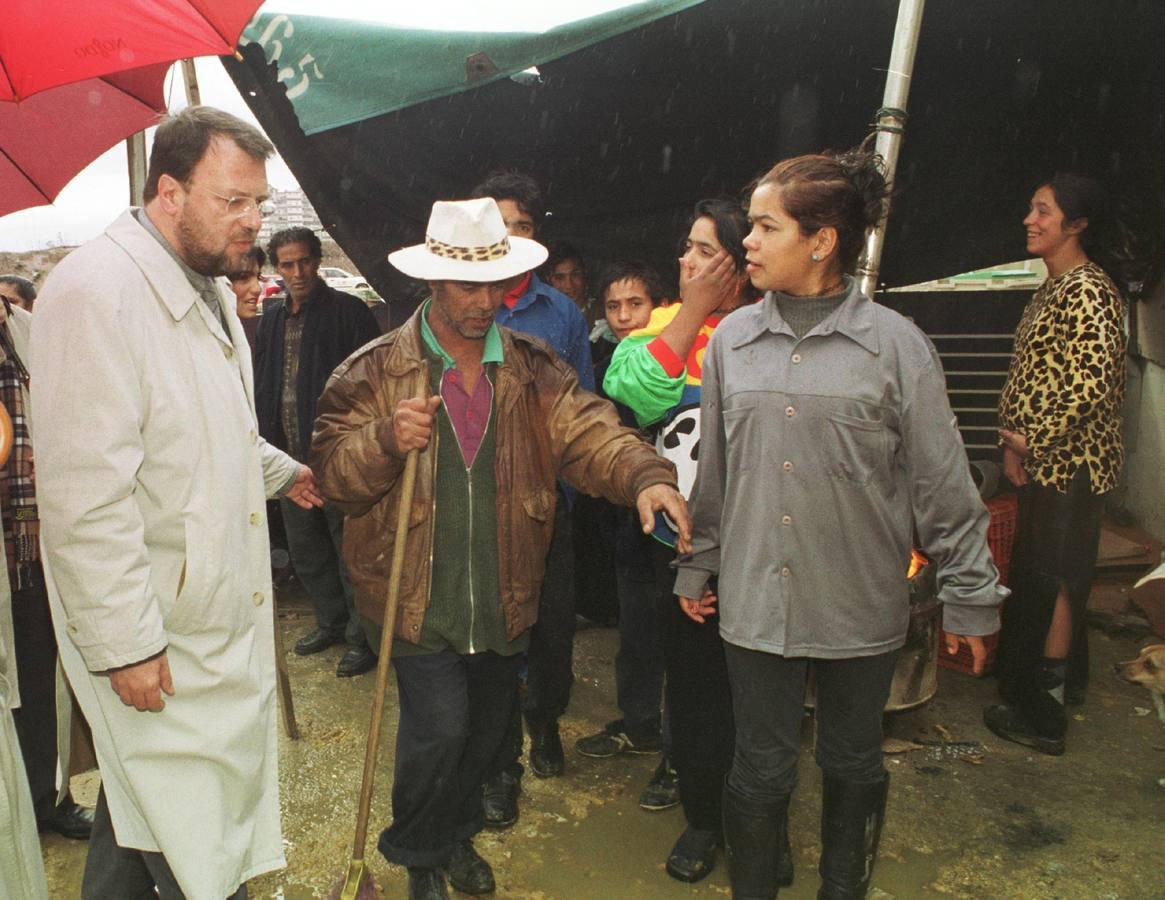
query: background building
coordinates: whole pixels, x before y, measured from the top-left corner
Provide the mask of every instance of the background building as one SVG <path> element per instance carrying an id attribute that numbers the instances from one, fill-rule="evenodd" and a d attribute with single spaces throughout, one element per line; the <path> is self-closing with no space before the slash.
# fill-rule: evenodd
<path id="1" fill-rule="evenodd" d="M 259 234 L 259 242 L 264 245 L 275 232 L 292 227 L 306 227 L 319 234 L 322 238 L 326 238 L 320 219 L 302 191 L 298 189 L 288 190 L 274 189 L 270 198 L 275 207 L 275 212 L 269 216 L 265 216 Z"/>

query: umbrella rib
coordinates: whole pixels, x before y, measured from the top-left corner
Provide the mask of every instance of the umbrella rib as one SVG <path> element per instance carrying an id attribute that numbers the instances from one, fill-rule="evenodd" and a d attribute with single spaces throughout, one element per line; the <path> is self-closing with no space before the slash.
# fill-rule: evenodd
<path id="1" fill-rule="evenodd" d="M 6 83 L 14 101 L 19 99 L 16 94 L 16 89 L 14 85 L 2 58 L 0 58 L 0 75 Z"/>
<path id="2" fill-rule="evenodd" d="M 36 191 L 39 195 L 43 197 L 46 203 L 53 203 L 53 198 L 48 195 L 28 172 L 6 151 L 0 146 L 0 153 L 14 168 Z"/>
<path id="3" fill-rule="evenodd" d="M 109 80 L 109 76 L 104 76 L 99 79 L 119 93 L 155 113 L 162 114 L 154 105 L 147 100 L 132 91 L 125 88 L 113 81 Z M 111 73 L 115 75 L 119 73 Z"/>
<path id="4" fill-rule="evenodd" d="M 218 27 L 211 21 L 203 10 L 191 0 L 189 4 L 190 8 L 197 12 L 199 16 L 203 18 L 206 23 L 222 40 L 228 47 L 234 47 L 234 42 L 228 39 L 227 35 L 220 31 Z"/>

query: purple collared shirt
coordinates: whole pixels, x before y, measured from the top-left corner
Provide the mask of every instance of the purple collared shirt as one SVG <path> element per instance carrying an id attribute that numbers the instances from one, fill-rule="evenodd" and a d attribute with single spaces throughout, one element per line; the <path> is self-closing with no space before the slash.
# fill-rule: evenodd
<path id="1" fill-rule="evenodd" d="M 442 402 L 457 437 L 460 449 L 467 468 L 471 468 L 488 426 L 493 396 L 493 387 L 484 367 L 471 394 L 467 391 L 463 375 L 457 368 L 449 368 L 444 371 L 441 382 L 440 391 Z"/>

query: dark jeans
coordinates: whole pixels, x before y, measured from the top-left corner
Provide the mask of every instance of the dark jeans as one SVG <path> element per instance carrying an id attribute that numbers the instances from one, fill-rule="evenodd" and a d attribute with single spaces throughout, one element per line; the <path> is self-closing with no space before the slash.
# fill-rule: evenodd
<path id="1" fill-rule="evenodd" d="M 290 555 L 296 574 L 312 601 L 318 626 L 335 634 L 344 636 L 348 644 L 357 647 L 365 646 L 367 641 L 355 609 L 354 592 L 341 556 L 343 514 L 330 504 L 309 510 L 302 509 L 286 498 L 280 498 L 280 504 Z"/>
<path id="2" fill-rule="evenodd" d="M 520 655 L 505 657 L 490 652 L 467 655 L 444 651 L 433 654 L 394 658 L 400 710 L 392 794 L 393 822 L 379 837 L 378 848 L 388 861 L 404 866 L 437 867 L 447 863 L 454 843 L 471 837 L 483 828 L 482 786 L 487 776 L 501 769 L 505 735 L 518 701 L 518 670 Z"/>
<path id="3" fill-rule="evenodd" d="M 664 658 L 660 639 L 658 585 L 653 572 L 640 565 L 620 564 L 616 566 L 619 606 L 619 630 L 620 642 L 615 661 L 617 699 L 627 734 L 633 741 L 660 737 L 661 727 L 660 706 L 664 680 Z M 650 562 L 651 547 L 643 543 L 642 550 Z"/>
<path id="4" fill-rule="evenodd" d="M 532 628 L 528 655 L 527 689 L 519 710 L 515 711 L 505 738 L 509 763 L 502 768 L 519 777 L 524 770 L 519 762 L 523 747 L 522 715 L 531 728 L 540 729 L 558 720 L 566 712 L 573 682 L 573 642 L 575 631 L 575 568 L 571 514 L 560 486 L 558 490 L 553 536 L 546 560 L 545 574 L 541 590 L 537 623 Z"/>
<path id="5" fill-rule="evenodd" d="M 721 833 L 721 798 L 724 780 L 732 764 L 735 730 L 723 642 L 720 636 L 718 616 L 709 617 L 703 625 L 693 622 L 683 614 L 672 592 L 675 574 L 669 566 L 675 552 L 654 541 L 652 552 L 657 581 L 660 636 L 665 662 L 666 683 L 665 698 L 671 733 L 671 759 L 679 777 L 681 801 L 688 824 L 695 828 Z"/>
<path id="6" fill-rule="evenodd" d="M 12 611 L 15 651 L 21 706 L 12 712 L 37 819 L 42 820 L 52 815 L 56 806 L 57 776 L 56 644 L 42 569 L 38 563 L 33 569 L 29 586 L 12 592 Z"/>
<path id="7" fill-rule="evenodd" d="M 184 900 L 185 896 L 179 887 L 163 854 L 120 847 L 116 843 L 103 789 L 99 793 L 83 878 L 81 896 L 84 900 Z M 247 886 L 244 882 L 228 900 L 247 900 Z"/>
<path id="8" fill-rule="evenodd" d="M 847 659 L 791 658 L 725 643 L 737 727 L 735 752 L 729 783 L 736 790 L 759 803 L 772 803 L 789 795 L 796 785 L 807 678 L 811 668 L 816 680 L 816 762 L 826 775 L 849 782 L 872 783 L 883 778 L 882 721 L 899 651 Z"/>

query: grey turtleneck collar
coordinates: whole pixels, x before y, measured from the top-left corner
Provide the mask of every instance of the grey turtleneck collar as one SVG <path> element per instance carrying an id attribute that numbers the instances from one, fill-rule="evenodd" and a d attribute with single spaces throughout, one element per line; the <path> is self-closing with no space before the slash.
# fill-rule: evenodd
<path id="1" fill-rule="evenodd" d="M 827 318 L 842 305 L 849 295 L 852 279 L 848 276 L 843 276 L 843 288 L 837 293 L 822 296 L 806 297 L 797 297 L 776 291 L 771 292 L 780 315 L 799 340 Z"/>

